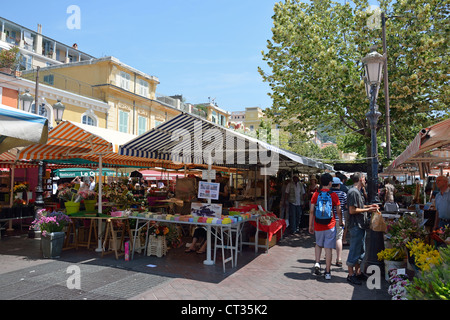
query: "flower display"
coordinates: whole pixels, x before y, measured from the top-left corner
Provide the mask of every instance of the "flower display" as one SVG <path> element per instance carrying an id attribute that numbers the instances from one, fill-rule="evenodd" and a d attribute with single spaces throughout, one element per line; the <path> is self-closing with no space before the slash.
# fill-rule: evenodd
<path id="1" fill-rule="evenodd" d="M 414 239 L 413 241 L 409 242 L 406 246 L 410 251 L 411 256 L 414 256 L 414 261 L 417 267 L 423 270 L 429 270 L 432 265 L 439 265 L 441 262 L 441 258 L 438 250 L 434 249 L 434 247 L 430 245 L 426 244 L 420 239 Z"/>
<path id="2" fill-rule="evenodd" d="M 13 190 L 15 193 L 20 192 L 25 192 L 29 190 L 29 186 L 28 182 L 25 181 L 21 183 L 15 185 Z"/>
<path id="3" fill-rule="evenodd" d="M 41 230 L 42 236 L 46 237 L 48 233 L 61 232 L 64 228 L 70 222 L 70 218 L 65 214 L 61 212 L 49 212 L 44 209 L 37 211 L 37 218 L 32 223 L 29 229 L 37 229 Z"/>
<path id="4" fill-rule="evenodd" d="M 405 260 L 406 256 L 405 251 L 400 248 L 387 248 L 377 253 L 378 260 L 383 261 L 383 260 L 396 261 L 400 261 Z"/>
<path id="5" fill-rule="evenodd" d="M 391 242 L 394 247 L 405 247 L 406 244 L 416 238 L 425 238 L 426 234 L 425 230 L 420 224 L 419 218 L 416 216 L 405 214 L 400 218 L 396 221 L 387 221 L 387 232 L 386 237 L 390 239 Z"/>
<path id="6" fill-rule="evenodd" d="M 66 183 L 58 186 L 58 198 L 64 201 L 72 201 L 77 202 L 77 200 L 80 200 L 76 198 L 77 193 L 76 190 L 72 188 L 73 186 L 72 184 Z"/>
<path id="7" fill-rule="evenodd" d="M 159 224 L 157 223 L 153 225 L 148 229 L 149 235 L 157 236 L 155 237 L 167 235 L 169 232 L 169 228 L 165 225 Z"/>
<path id="8" fill-rule="evenodd" d="M 394 270 L 389 271 L 389 281 L 390 285 L 388 289 L 388 293 L 392 296 L 392 300 L 407 300 L 407 288 L 410 284 L 410 282 L 408 278 L 405 274 L 398 274 L 397 269 L 392 269 Z"/>
<path id="9" fill-rule="evenodd" d="M 89 200 L 96 200 L 98 195 L 98 193 L 92 190 L 86 189 L 81 189 L 78 191 L 78 195 L 82 198 L 80 199 Z"/>
<path id="10" fill-rule="evenodd" d="M 16 207 L 20 207 L 25 205 L 26 203 L 23 199 L 17 198 L 13 201 L 13 206 Z"/>

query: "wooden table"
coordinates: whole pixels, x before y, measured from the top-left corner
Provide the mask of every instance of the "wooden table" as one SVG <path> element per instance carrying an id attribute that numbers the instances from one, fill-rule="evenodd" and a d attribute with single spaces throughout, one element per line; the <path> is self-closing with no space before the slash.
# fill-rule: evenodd
<path id="1" fill-rule="evenodd" d="M 90 224 L 88 242 L 84 244 L 78 242 L 78 237 L 75 236 L 75 241 L 74 246 L 70 246 L 68 241 L 69 241 L 70 232 L 75 232 L 75 225 L 73 220 L 67 228 L 65 249 L 67 249 L 75 247 L 76 249 L 80 246 L 85 246 L 89 249 L 93 230 L 96 235 L 98 240 L 98 246 L 96 250 L 98 252 L 102 252 L 102 257 L 106 254 L 114 252 L 117 260 L 123 253 L 118 254 L 121 248 L 125 237 L 125 233 L 127 233 L 132 243 L 133 239 L 130 228 L 128 217 L 114 217 L 104 214 L 87 214 L 83 212 L 79 212 L 69 216 L 71 220 L 82 219 L 90 219 Z M 102 220 L 106 220 L 106 228 L 103 239 L 102 234 L 97 234 L 97 223 L 102 223 Z M 113 251 L 109 252 L 106 252 L 106 246 L 111 240 Z M 120 244 L 117 246 L 117 231 L 121 232 Z M 114 224 L 119 224 L 118 228 Z"/>

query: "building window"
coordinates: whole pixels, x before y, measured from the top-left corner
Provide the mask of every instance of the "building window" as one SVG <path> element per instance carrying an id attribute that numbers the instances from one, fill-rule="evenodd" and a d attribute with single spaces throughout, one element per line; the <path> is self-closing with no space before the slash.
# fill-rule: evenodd
<path id="1" fill-rule="evenodd" d="M 212 111 L 212 115 L 211 122 L 216 123 L 217 119 L 217 113 L 214 111 Z"/>
<path id="2" fill-rule="evenodd" d="M 121 110 L 119 110 L 119 131 L 124 133 L 128 133 L 128 127 L 129 113 Z"/>
<path id="3" fill-rule="evenodd" d="M 120 72 L 117 76 L 117 85 L 122 88 L 126 90 L 130 90 L 130 84 L 131 78 L 130 74 L 126 73 L 127 72 L 120 71 Z"/>
<path id="4" fill-rule="evenodd" d="M 155 128 L 162 124 L 164 121 L 161 121 L 155 120 Z"/>
<path id="5" fill-rule="evenodd" d="M 138 116 L 138 135 L 140 135 L 146 132 L 147 130 L 147 118 L 143 116 Z"/>
<path id="6" fill-rule="evenodd" d="M 44 75 L 44 83 L 45 83 L 52 86 L 54 85 L 54 75 L 52 74 L 48 75 Z"/>
<path id="7" fill-rule="evenodd" d="M 141 96 L 148 97 L 149 93 L 149 86 L 148 82 L 141 79 L 138 80 L 139 86 L 139 93 Z"/>
<path id="8" fill-rule="evenodd" d="M 96 121 L 92 117 L 85 115 L 83 115 L 82 120 L 82 124 L 88 124 L 86 125 L 96 126 Z"/>
<path id="9" fill-rule="evenodd" d="M 88 109 L 82 116 L 81 120 L 82 124 L 84 124 L 94 126 L 98 126 L 98 118 L 95 114 L 92 109 Z"/>

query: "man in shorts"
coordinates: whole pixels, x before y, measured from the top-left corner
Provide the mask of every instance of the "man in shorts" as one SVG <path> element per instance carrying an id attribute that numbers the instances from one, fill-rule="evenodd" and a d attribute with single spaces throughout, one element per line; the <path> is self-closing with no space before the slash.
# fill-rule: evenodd
<path id="1" fill-rule="evenodd" d="M 336 249 L 336 221 L 334 213 L 331 216 L 331 220 L 326 224 L 319 223 L 315 218 L 315 209 L 320 192 L 329 192 L 332 185 L 333 178 L 329 173 L 325 173 L 320 178 L 321 189 L 312 195 L 309 219 L 309 230 L 310 234 L 315 234 L 316 241 L 315 250 L 315 261 L 314 270 L 315 274 L 320 275 L 320 259 L 322 248 L 325 248 L 326 262 L 326 267 L 324 276 L 326 280 L 331 280 L 331 273 L 332 249 Z M 343 223 L 341 208 L 339 199 L 336 193 L 330 192 L 333 209 L 335 206 L 337 215 L 341 224 Z"/>

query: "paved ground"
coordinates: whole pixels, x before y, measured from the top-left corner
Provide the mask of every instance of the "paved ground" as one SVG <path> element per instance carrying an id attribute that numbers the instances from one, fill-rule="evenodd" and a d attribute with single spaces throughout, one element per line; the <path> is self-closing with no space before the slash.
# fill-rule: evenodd
<path id="1" fill-rule="evenodd" d="M 92 250 L 80 249 L 72 249 L 64 251 L 61 258 L 53 260 L 41 259 L 40 240 L 28 238 L 24 235 L 3 237 L 0 241 L 0 299 L 7 300 L 39 299 L 80 300 L 237 300 L 389 300 L 386 281 L 381 280 L 381 289 L 368 289 L 366 285 L 356 286 L 349 284 L 346 280 L 346 273 L 344 269 L 332 266 L 332 281 L 326 281 L 323 277 L 312 275 L 312 269 L 314 258 L 314 238 L 305 232 L 300 234 L 286 236 L 266 253 L 262 250 L 256 255 L 253 248 L 246 247 L 239 255 L 238 267 L 233 269 L 228 266 L 224 274 L 220 260 L 213 266 L 203 265 L 204 256 L 195 253 L 185 254 L 183 248 L 171 249 L 165 257 L 159 258 L 154 256 L 148 257 L 136 253 L 133 261 L 116 260 L 113 254 L 103 257 Z M 81 289 L 68 289 L 67 284 L 73 274 L 67 270 L 72 266 L 79 266 Z M 344 248 L 344 262 L 349 249 Z"/>

